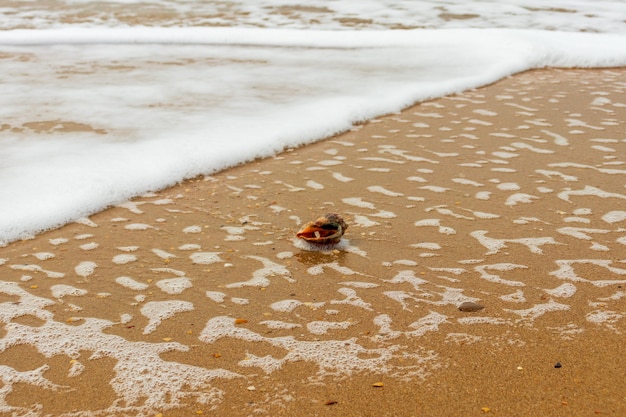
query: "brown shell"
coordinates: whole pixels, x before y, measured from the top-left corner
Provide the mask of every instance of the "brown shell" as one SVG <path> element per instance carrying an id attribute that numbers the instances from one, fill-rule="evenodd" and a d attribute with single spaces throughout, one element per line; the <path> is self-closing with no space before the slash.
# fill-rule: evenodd
<path id="1" fill-rule="evenodd" d="M 321 217 L 304 225 L 296 235 L 297 237 L 312 243 L 321 244 L 333 244 L 338 243 L 348 227 L 348 226 L 340 215 L 333 213 L 328 213 Z"/>

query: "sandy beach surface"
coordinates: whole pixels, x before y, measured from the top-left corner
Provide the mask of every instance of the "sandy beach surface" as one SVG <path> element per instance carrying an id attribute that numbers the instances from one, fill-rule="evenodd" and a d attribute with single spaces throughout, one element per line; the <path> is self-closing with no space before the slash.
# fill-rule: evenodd
<path id="1" fill-rule="evenodd" d="M 418 104 L 401 112 L 369 121 L 342 135 L 145 195 L 72 224 L 0 248 L 0 365 L 3 377 L 0 394 L 3 415 L 290 416 L 626 416 L 626 124 L 626 68 L 589 70 L 538 70 L 525 72 L 479 89 Z M 339 247 L 323 251 L 308 251 L 295 241 L 295 232 L 306 222 L 330 211 L 342 214 L 350 226 Z"/>

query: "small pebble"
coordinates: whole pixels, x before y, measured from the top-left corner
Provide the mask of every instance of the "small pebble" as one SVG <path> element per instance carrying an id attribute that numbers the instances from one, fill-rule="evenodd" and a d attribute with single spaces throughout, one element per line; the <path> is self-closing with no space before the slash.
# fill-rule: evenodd
<path id="1" fill-rule="evenodd" d="M 474 312 L 479 311 L 485 308 L 485 307 L 479 304 L 472 302 L 464 302 L 460 305 L 459 305 L 458 309 L 463 312 Z"/>
<path id="2" fill-rule="evenodd" d="M 561 368 L 562 366 L 563 365 L 559 362 L 557 362 L 554 366 L 554 368 Z"/>
<path id="3" fill-rule="evenodd" d="M 256 387 L 254 386 L 248 386 L 247 389 L 249 391 L 255 391 L 256 389 Z"/>

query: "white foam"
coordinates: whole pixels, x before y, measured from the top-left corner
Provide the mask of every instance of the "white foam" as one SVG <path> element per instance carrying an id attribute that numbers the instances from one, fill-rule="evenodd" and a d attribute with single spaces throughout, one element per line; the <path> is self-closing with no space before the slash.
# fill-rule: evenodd
<path id="1" fill-rule="evenodd" d="M 145 289 L 149 286 L 148 284 L 139 282 L 129 277 L 124 276 L 120 276 L 115 279 L 115 282 L 127 288 L 134 290 L 140 291 Z"/>
<path id="2" fill-rule="evenodd" d="M 290 312 L 292 311 L 299 306 L 303 304 L 301 301 L 297 300 L 293 300 L 289 299 L 290 300 L 283 300 L 272 303 L 270 307 L 275 311 L 284 312 Z"/>
<path id="3" fill-rule="evenodd" d="M 289 330 L 292 329 L 302 327 L 302 325 L 294 323 L 289 323 L 277 320 L 264 320 L 266 321 L 262 321 L 258 324 L 262 324 L 266 326 L 271 329 L 285 329 Z"/>
<path id="4" fill-rule="evenodd" d="M 251 255 L 244 258 L 254 259 L 262 263 L 264 267 L 254 271 L 251 278 L 247 281 L 233 283 L 226 285 L 226 288 L 256 287 L 267 287 L 270 283 L 270 277 L 281 276 L 288 281 L 293 282 L 290 271 L 284 266 L 273 262 L 266 258 L 257 256 L 251 256 Z"/>
<path id="5" fill-rule="evenodd" d="M 379 285 L 374 283 L 369 282 L 355 281 L 346 281 L 338 283 L 341 285 L 356 288 L 374 288 L 379 287 Z"/>
<path id="6" fill-rule="evenodd" d="M 50 289 L 52 296 L 59 299 L 69 295 L 70 296 L 82 296 L 88 294 L 87 290 L 77 288 L 69 285 L 57 284 L 58 285 L 53 285 Z"/>
<path id="7" fill-rule="evenodd" d="M 162 259 L 168 260 L 169 259 L 176 258 L 177 256 L 167 252 L 163 250 L 154 248 L 154 249 L 151 250 L 153 253 Z"/>
<path id="8" fill-rule="evenodd" d="M 173 300 L 169 300 L 165 301 L 151 301 L 144 304 L 140 310 L 141 314 L 148 318 L 149 322 L 145 327 L 142 334 L 149 334 L 155 331 L 158 326 L 165 320 L 181 312 L 191 311 L 195 309 L 192 303 L 187 301 Z"/>
<path id="9" fill-rule="evenodd" d="M 587 321 L 597 324 L 603 324 L 608 323 L 612 324 L 617 322 L 626 316 L 624 314 L 613 311 L 609 311 L 597 310 L 587 314 L 585 317 Z"/>
<path id="10" fill-rule="evenodd" d="M 551 237 L 526 238 L 504 239 L 490 238 L 485 235 L 489 232 L 482 230 L 470 232 L 470 235 L 479 241 L 481 245 L 482 245 L 488 249 L 487 255 L 498 253 L 502 249 L 507 247 L 506 243 L 512 243 L 521 244 L 528 247 L 529 250 L 533 253 L 539 254 L 543 253 L 541 246 L 549 244 L 550 245 L 554 245 L 558 243 Z"/>
<path id="11" fill-rule="evenodd" d="M 410 246 L 414 248 L 423 249 L 436 250 L 440 250 L 441 246 L 437 243 L 433 242 L 424 242 L 420 243 L 412 244 Z"/>
<path id="12" fill-rule="evenodd" d="M 515 193 L 508 197 L 505 203 L 505 205 L 510 206 L 514 206 L 521 203 L 532 203 L 533 201 L 534 200 L 539 198 L 539 197 L 525 193 Z"/>
<path id="13" fill-rule="evenodd" d="M 308 180 L 306 184 L 307 186 L 315 190 L 323 190 L 325 187 L 321 184 L 315 181 L 311 180 Z"/>
<path id="14" fill-rule="evenodd" d="M 347 267 L 339 265 L 336 261 L 334 262 L 328 263 L 315 265 L 307 269 L 307 273 L 311 275 L 319 275 L 324 273 L 324 268 L 332 269 L 343 275 L 352 275 L 356 274 L 363 275 Z"/>
<path id="15" fill-rule="evenodd" d="M 222 252 L 196 252 L 189 256 L 193 263 L 198 264 L 207 265 L 220 262 L 224 262 L 219 256 Z"/>
<path id="16" fill-rule="evenodd" d="M 164 292 L 168 294 L 181 294 L 185 290 L 192 287 L 193 285 L 190 279 L 186 277 L 179 277 L 175 278 L 172 278 L 160 280 L 156 282 L 156 286 L 160 288 Z"/>
<path id="17" fill-rule="evenodd" d="M 549 312 L 564 311 L 570 310 L 572 308 L 568 305 L 558 303 L 552 300 L 547 303 L 539 304 L 527 309 L 519 310 L 505 309 L 505 311 L 508 311 L 520 316 L 524 320 L 533 321 L 539 317 Z"/>
<path id="18" fill-rule="evenodd" d="M 509 263 L 497 263 L 499 264 L 484 265 L 480 265 L 473 268 L 480 274 L 481 278 L 491 282 L 512 286 L 525 286 L 526 284 L 520 281 L 507 280 L 502 278 L 498 275 L 489 273 L 488 271 L 510 271 L 516 269 L 527 269 L 528 267 L 524 265 L 515 264 Z"/>
<path id="19" fill-rule="evenodd" d="M 10 58 L 0 60 L 2 122 L 10 126 L 0 131 L 1 155 L 0 180 L 5 196 L 0 224 L 0 244 L 78 219 L 87 226 L 97 225 L 84 216 L 136 195 L 179 182 L 183 178 L 205 174 L 353 128 L 351 123 L 398 110 L 418 101 L 485 85 L 525 69 L 548 66 L 575 67 L 625 65 L 624 34 L 574 33 L 581 30 L 625 32 L 620 3 L 603 1 L 568 3 L 567 9 L 536 7 L 535 0 L 516 0 L 513 14 L 510 2 L 474 1 L 373 2 L 333 1 L 289 13 L 280 13 L 279 0 L 229 1 L 229 13 L 223 18 L 221 2 L 196 2 L 191 13 L 188 5 L 178 1 L 139 3 L 127 0 L 93 11 L 93 2 L 38 3 L 36 15 L 23 1 L 4 5 L 5 19 L 0 19 L 2 51 Z M 195 402 L 213 407 L 222 395 L 208 382 L 231 373 L 162 360 L 162 353 L 190 349 L 178 343 L 132 342 L 105 330 L 116 323 L 86 317 L 71 325 L 54 320 L 54 311 L 75 307 L 32 295 L 18 285 L 0 284 L 1 291 L 21 302 L 0 304 L 4 344 L 20 343 L 33 346 L 44 357 L 67 355 L 74 360 L 62 373 L 86 378 L 88 359 L 108 358 L 115 364 L 110 384 L 116 398 L 110 410 L 92 410 L 99 415 L 148 414 Z M 415 354 L 386 343 L 368 350 L 354 340 L 299 341 L 285 329 L 274 339 L 235 325 L 233 318 L 210 318 L 199 340 L 208 344 L 222 337 L 264 343 L 263 358 L 251 354 L 239 364 L 271 372 L 290 362 L 308 361 L 327 374 L 359 372 L 397 375 L 392 364 Z M 395 132 L 381 130 L 376 136 L 354 139 L 362 154 L 377 165 L 367 176 L 393 175 L 400 164 L 435 164 L 457 152 L 437 152 L 428 160 L 416 149 L 377 148 L 377 136 L 392 139 Z M 403 303 L 446 303 L 461 296 L 460 290 L 434 285 L 455 272 L 429 270 L 429 284 L 420 284 L 416 273 L 386 284 L 404 294 Z M 567 146 L 571 140 L 562 136 L 605 127 L 618 119 L 591 126 L 572 113 L 566 122 L 577 131 L 554 128 L 527 94 L 527 106 L 501 107 L 516 113 L 524 123 L 560 132 L 545 131 L 544 143 Z M 525 138 L 522 125 L 517 132 L 493 132 L 510 144 L 498 150 L 500 159 L 466 164 L 501 173 L 513 172 L 511 156 L 546 152 L 535 138 Z M 112 226 L 151 231 L 144 236 L 157 235 L 154 226 L 177 220 L 142 216 L 141 206 L 155 212 L 175 213 L 160 205 L 173 201 L 150 192 L 150 201 L 121 204 L 129 219 L 117 218 Z M 375 312 L 374 324 L 390 337 L 419 336 L 430 330 L 441 332 L 446 316 L 421 310 L 410 326 Z M 559 273 L 598 286 L 614 285 L 624 270 L 616 260 L 586 264 L 569 263 L 572 275 L 558 265 Z M 380 306 L 367 297 L 379 291 L 347 280 L 332 314 L 370 313 Z M 474 116 L 464 118 L 468 131 L 446 139 L 450 126 L 443 126 L 441 140 L 477 140 L 488 131 L 496 112 L 480 104 Z M 430 182 L 433 171 L 423 168 L 413 171 L 427 177 L 392 191 L 386 182 L 374 180 L 391 193 L 411 193 L 450 192 L 480 185 L 457 180 L 454 191 Z M 14 384 L 30 384 L 52 390 L 65 390 L 45 378 L 46 367 L 20 373 L 2 364 L 6 394 Z M 336 181 L 356 180 L 331 171 L 357 167 L 337 157 L 342 150 L 332 148 L 326 161 L 314 165 Z M 522 240 L 490 239 L 497 252 L 511 244 L 524 244 L 532 254 L 539 254 L 549 238 L 533 237 Z M 167 7 L 167 13 L 153 15 L 155 28 L 134 27 L 120 17 L 137 7 L 139 24 L 144 12 Z M 621 193 L 558 188 L 561 197 L 577 203 L 578 196 L 621 199 Z M 561 165 L 563 175 L 590 169 L 606 175 L 623 175 L 620 165 Z M 324 306 L 292 300 L 273 304 L 273 313 L 303 320 L 294 310 Z M 158 313 L 192 306 L 147 304 L 148 331 L 168 318 Z M 200 253 L 200 244 L 187 244 L 178 249 L 198 252 L 189 258 L 196 264 L 224 263 L 219 252 Z M 357 227 L 374 227 L 370 219 L 386 219 L 396 215 L 359 199 L 358 211 L 373 210 Z M 33 265 L 9 265 L 13 270 L 60 279 L 64 274 Z M 439 108 L 431 106 L 409 124 L 437 126 Z M 589 313 L 587 320 L 617 327 L 620 313 Z M 599 142 L 591 151 L 618 158 L 621 142 Z M 207 293 L 208 298 L 243 303 L 247 299 L 236 297 L 257 290 L 243 287 L 241 294 Z M 513 323 L 502 318 L 464 317 L 458 323 Z M 240 258 L 229 259 L 228 281 L 251 278 L 237 276 Z M 30 327 L 12 319 L 21 315 L 40 317 L 44 325 Z M 108 279 L 110 264 L 91 253 L 102 279 Z M 115 281 L 138 291 L 147 289 L 146 284 L 120 277 Z M 601 249 L 626 240 L 612 235 L 591 248 Z M 68 132 L 57 129 L 68 122 L 87 127 L 85 132 Z M 56 119 L 49 131 L 20 127 Z M 619 103 L 595 100 L 593 104 L 611 112 Z M 286 208 L 273 204 L 267 213 L 287 217 Z M 433 30 L 385 30 L 391 27 L 437 27 Z M 111 68 L 111 62 L 121 62 L 130 69 L 122 73 Z M 129 293 L 139 304 L 154 295 Z M 409 249 L 393 258 L 407 265 Z M 520 290 L 502 301 L 522 302 Z M 357 31 L 349 25 L 355 15 L 362 19 Z M 275 279 L 266 270 L 251 279 Z M 564 177 L 551 173 L 546 179 L 558 184 Z M 367 264 L 337 264 L 355 271 Z M 211 206 L 211 201 L 197 202 L 199 212 Z M 46 28 L 50 30 L 13 31 L 18 27 Z M 521 314 L 521 320 L 533 319 L 538 311 Z M 465 271 L 458 279 L 477 276 L 477 271 Z M 479 192 L 475 198 L 488 200 L 494 194 Z M 343 241 L 346 251 L 365 253 Z M 505 266 L 484 271 L 504 275 Z M 19 409 L 18 415 L 37 413 L 37 409 Z M 511 273 L 522 283 L 526 270 Z M 540 223 L 516 228 L 537 231 Z M 335 189 L 321 180 L 312 185 Z M 50 242 L 59 245 L 69 241 L 61 237 Z M 260 189 L 254 184 L 234 192 Z M 481 237 L 497 235 L 495 226 Z M 534 146 L 518 145 L 513 140 L 527 141 Z M 406 197 L 408 201 L 425 201 L 423 197 Z M 318 254 L 326 262 L 335 255 Z M 11 59 L 15 56 L 29 56 L 31 60 Z M 285 185 L 292 192 L 304 188 Z M 293 279 L 279 272 L 277 279 Z M 476 176 L 492 190 L 495 186 Z"/>
<path id="20" fill-rule="evenodd" d="M 404 194 L 392 191 L 385 188 L 381 186 L 371 186 L 367 187 L 368 191 L 375 193 L 379 193 L 388 196 L 394 197 L 403 196 Z"/>
<path id="21" fill-rule="evenodd" d="M 38 265 L 33 264 L 29 264 L 23 265 L 10 265 L 10 268 L 16 270 L 40 272 L 44 273 L 47 277 L 52 278 L 61 278 L 65 277 L 65 273 L 50 271 L 43 268 Z"/>
<path id="22" fill-rule="evenodd" d="M 499 298 L 504 301 L 511 302 L 521 303 L 527 301 L 522 290 L 518 290 L 513 293 L 501 296 Z"/>
<path id="23" fill-rule="evenodd" d="M 343 304 L 350 305 L 367 310 L 372 310 L 371 304 L 366 302 L 361 298 L 357 295 L 356 291 L 350 288 L 341 288 L 337 290 L 337 291 L 346 297 L 342 300 L 331 300 L 330 303 L 333 304 Z"/>
<path id="24" fill-rule="evenodd" d="M 206 296 L 212 300 L 218 303 L 223 303 L 226 297 L 226 294 L 222 292 L 214 291 L 206 291 Z"/>
<path id="25" fill-rule="evenodd" d="M 87 251 L 93 250 L 99 247 L 99 244 L 95 242 L 91 242 L 89 243 L 78 246 L 80 247 L 80 249 Z"/>
<path id="26" fill-rule="evenodd" d="M 137 261 L 137 256 L 130 254 L 120 254 L 113 257 L 112 262 L 116 264 L 125 264 Z"/>
<path id="27" fill-rule="evenodd" d="M 159 272 L 165 272 L 169 274 L 173 274 L 179 277 L 183 277 L 187 274 L 184 271 L 178 270 L 171 268 L 151 268 L 152 271 Z"/>
<path id="28" fill-rule="evenodd" d="M 258 367 L 267 373 L 272 373 L 282 368 L 285 363 L 305 361 L 311 362 L 319 367 L 319 373 L 323 375 L 340 373 L 346 375 L 359 371 L 381 372 L 385 373 L 391 370 L 389 363 L 395 349 L 389 348 L 367 349 L 356 343 L 356 338 L 344 340 L 312 341 L 300 341 L 290 337 L 266 337 L 247 329 L 235 326 L 235 319 L 228 317 L 215 317 L 208 321 L 199 338 L 204 343 L 211 344 L 223 338 L 230 338 L 253 342 L 263 342 L 280 349 L 284 350 L 285 354 L 278 359 L 270 355 L 261 357 L 248 353 L 246 359 L 239 362 L 239 366 Z"/>
<path id="29" fill-rule="evenodd" d="M 338 181 L 346 183 L 354 180 L 354 178 L 351 178 L 341 174 L 342 173 L 334 172 L 332 174 L 333 178 L 337 180 Z"/>
<path id="30" fill-rule="evenodd" d="M 577 287 L 570 283 L 565 283 L 553 289 L 549 289 L 543 290 L 547 293 L 553 296 L 563 298 L 568 298 L 574 295 L 577 291 Z"/>
<path id="31" fill-rule="evenodd" d="M 179 250 L 188 251 L 196 251 L 201 249 L 201 246 L 198 244 L 184 244 L 178 247 Z"/>
<path id="32" fill-rule="evenodd" d="M 127 230 L 140 231 L 148 230 L 153 228 L 153 226 L 147 224 L 141 223 L 131 223 L 133 224 L 128 224 L 123 227 Z"/>
<path id="33" fill-rule="evenodd" d="M 139 247 L 137 246 L 127 246 L 125 247 L 117 247 L 117 249 L 118 249 L 125 252 L 133 252 L 139 249 Z"/>
<path id="34" fill-rule="evenodd" d="M 308 323 L 307 324 L 307 329 L 310 333 L 318 335 L 327 334 L 329 330 L 347 329 L 356 323 L 349 321 L 339 322 L 317 321 L 313 321 Z"/>
<path id="35" fill-rule="evenodd" d="M 364 215 L 354 214 L 353 217 L 353 225 L 355 226 L 367 228 L 376 226 L 380 225 L 380 223 L 372 220 L 365 216 Z"/>
<path id="36" fill-rule="evenodd" d="M 602 216 L 602 220 L 606 222 L 611 224 L 614 223 L 622 222 L 622 221 L 626 220 L 626 211 L 610 211 Z"/>
<path id="37" fill-rule="evenodd" d="M 363 201 L 362 198 L 358 197 L 354 197 L 352 198 L 343 198 L 342 201 L 346 204 L 362 208 L 365 208 L 374 210 L 376 208 L 374 204 L 369 202 Z"/>
<path id="38" fill-rule="evenodd" d="M 74 269 L 77 275 L 84 277 L 88 277 L 94 273 L 97 266 L 98 265 L 94 262 L 90 261 L 83 261 L 78 264 Z"/>

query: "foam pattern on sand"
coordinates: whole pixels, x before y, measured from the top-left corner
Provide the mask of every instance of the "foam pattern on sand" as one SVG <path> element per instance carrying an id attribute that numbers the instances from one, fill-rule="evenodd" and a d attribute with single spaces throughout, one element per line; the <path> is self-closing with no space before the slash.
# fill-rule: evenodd
<path id="1" fill-rule="evenodd" d="M 44 17 L 33 19 L 42 27 L 32 29 L 30 2 L 20 2 L 25 14 L 13 14 L 15 30 L 0 30 L 0 82 L 6 87 L 0 97 L 0 156 L 5 163 L 0 164 L 0 183 L 6 196 L 0 221 L 0 244 L 27 237 L 76 220 L 96 228 L 86 216 L 150 190 L 162 189 L 186 178 L 207 174 L 343 132 L 364 120 L 399 110 L 416 102 L 484 85 L 521 71 L 541 67 L 604 67 L 626 65 L 624 23 L 596 27 L 605 33 L 567 32 L 561 19 L 552 26 L 563 30 L 513 29 L 506 19 L 494 28 L 474 28 L 394 30 L 331 30 L 332 24 L 300 30 L 277 27 L 190 27 L 142 25 L 129 27 L 113 18 L 109 25 L 94 26 L 90 20 L 48 26 Z M 390 146 L 369 161 L 389 161 L 399 156 L 436 166 L 438 158 L 455 158 L 459 152 L 437 152 L 416 156 Z M 495 150 L 491 156 L 505 162 L 524 151 L 542 154 L 547 149 L 515 139 L 507 149 Z M 339 155 L 325 154 L 310 170 L 334 169 L 332 175 L 339 182 L 355 180 L 341 171 Z M 479 109 L 465 121 L 472 127 L 491 127 L 497 117 L 491 109 Z M 54 10 L 40 11 L 37 16 L 56 16 L 57 7 L 70 4 L 73 12 L 93 2 L 52 2 Z M 525 204 L 537 197 L 525 191 L 508 196 L 507 206 Z M 574 117 L 566 117 L 567 127 L 574 131 L 599 128 Z M 561 144 L 567 140 L 538 117 L 528 122 L 541 126 Z M 242 240 L 252 224 L 231 229 L 228 239 Z M 401 192 L 374 183 L 372 191 L 402 198 Z M 440 119 L 430 114 L 412 125 L 425 129 Z M 122 226 L 134 232 L 157 226 L 139 221 Z M 593 143 L 593 152 L 615 153 L 608 142 Z M 292 189 L 321 189 L 326 184 L 309 180 Z M 159 2 L 158 7 L 188 10 L 184 3 Z M 422 189 L 443 193 L 451 188 L 425 183 Z M 141 212 L 146 205 L 124 203 L 131 213 Z M 392 210 L 381 210 L 373 216 L 387 219 L 394 215 Z M 172 198 L 157 199 L 150 205 L 169 206 Z M 186 233 L 198 233 L 197 224 L 186 225 Z M 589 16 L 581 9 L 567 18 Z M 142 7 L 124 2 L 109 7 Z M 515 183 L 502 183 L 501 187 L 516 187 Z"/>
<path id="2" fill-rule="evenodd" d="M 546 332 L 562 340 L 624 333 L 626 279 L 624 189 L 626 142 L 624 138 L 624 70 L 527 72 L 492 86 L 438 99 L 357 127 L 339 137 L 209 177 L 201 177 L 167 190 L 145 196 L 28 241 L 15 242 L 0 250 L 0 356 L 7 358 L 0 370 L 5 385 L 0 392 L 0 411 L 20 415 L 48 415 L 54 401 L 45 396 L 28 398 L 28 405 L 12 403 L 11 392 L 24 384 L 42 392 L 94 396 L 80 380 L 97 375 L 108 388 L 105 394 L 71 415 L 150 415 L 176 408 L 227 413 L 230 408 L 224 397 L 240 393 L 230 379 L 238 378 L 244 386 L 259 387 L 271 377 L 272 389 L 264 392 L 266 401 L 252 401 L 247 412 L 266 413 L 288 403 L 289 370 L 297 368 L 303 384 L 317 384 L 366 373 L 402 380 L 425 379 L 447 363 L 447 355 L 434 340 L 441 339 L 449 349 L 466 343 L 504 350 L 528 343 L 523 331 Z M 344 214 L 350 224 L 345 245 L 314 252 L 296 246 L 292 237 L 302 221 L 331 210 Z M 482 305 L 475 312 L 459 311 L 459 305 L 469 302 Z M 11 354 L 25 348 L 32 353 L 17 360 Z M 85 238 L 98 245 L 85 252 Z"/>

